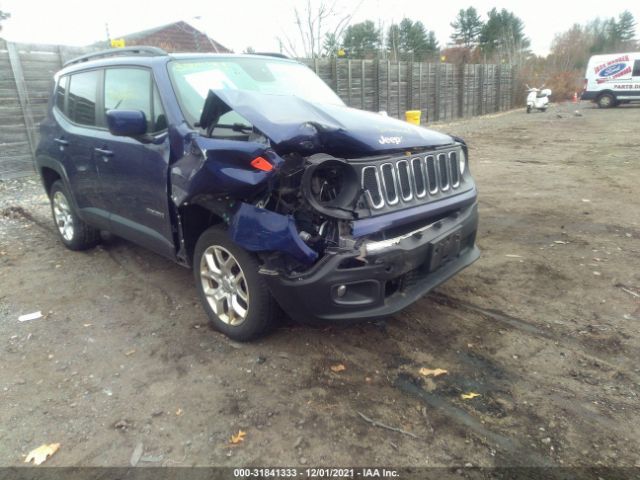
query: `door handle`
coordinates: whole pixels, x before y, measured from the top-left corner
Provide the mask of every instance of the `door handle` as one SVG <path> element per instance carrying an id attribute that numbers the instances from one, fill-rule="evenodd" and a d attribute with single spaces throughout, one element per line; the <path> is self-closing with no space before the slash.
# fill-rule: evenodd
<path id="1" fill-rule="evenodd" d="M 63 138 L 54 138 L 54 141 L 59 144 L 63 146 L 66 146 L 70 143 L 68 141 Z"/>
<path id="2" fill-rule="evenodd" d="M 104 161 L 107 162 L 109 157 L 113 156 L 113 152 L 110 150 L 103 148 L 95 148 L 94 151 L 102 156 Z"/>

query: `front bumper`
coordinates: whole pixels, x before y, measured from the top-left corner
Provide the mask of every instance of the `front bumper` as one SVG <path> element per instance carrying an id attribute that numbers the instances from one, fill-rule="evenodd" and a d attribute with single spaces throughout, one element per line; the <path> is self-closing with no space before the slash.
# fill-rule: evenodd
<path id="1" fill-rule="evenodd" d="M 401 240 L 380 251 L 367 254 L 365 263 L 358 261 L 359 252 L 327 254 L 310 269 L 297 277 L 266 276 L 271 292 L 284 310 L 295 319 L 309 323 L 372 319 L 389 316 L 406 307 L 478 259 L 480 253 L 475 243 L 478 221 L 477 202 L 440 220 L 420 233 Z M 438 255 L 437 248 L 444 239 L 455 239 L 459 244 L 456 254 L 434 267 L 434 257 Z M 347 292 L 340 296 L 338 291 L 343 284 Z"/>

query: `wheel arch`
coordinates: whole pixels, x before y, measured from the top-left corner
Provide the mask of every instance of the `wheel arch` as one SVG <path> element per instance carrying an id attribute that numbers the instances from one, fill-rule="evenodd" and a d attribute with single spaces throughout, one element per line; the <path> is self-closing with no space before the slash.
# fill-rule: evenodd
<path id="1" fill-rule="evenodd" d="M 180 246 L 178 256 L 180 259 L 189 265 L 193 265 L 193 258 L 197 241 L 206 230 L 212 226 L 224 223 L 223 219 L 219 215 L 207 208 L 197 203 L 192 203 L 183 205 L 177 208 L 180 233 Z"/>

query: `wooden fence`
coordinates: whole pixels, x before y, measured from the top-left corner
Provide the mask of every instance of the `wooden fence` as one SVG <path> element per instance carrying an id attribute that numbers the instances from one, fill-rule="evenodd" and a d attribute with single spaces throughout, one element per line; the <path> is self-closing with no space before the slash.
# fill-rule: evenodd
<path id="1" fill-rule="evenodd" d="M 50 45 L 10 43 L 0 39 L 0 180 L 34 174 L 33 159 L 38 139 L 38 125 L 46 114 L 48 98 L 52 89 L 53 74 L 62 68 L 63 62 L 93 50 L 92 48 Z"/>
<path id="2" fill-rule="evenodd" d="M 349 106 L 374 111 L 384 110 L 391 116 L 403 118 L 405 110 L 421 110 L 423 123 L 428 123 L 484 114 L 514 108 L 515 68 L 509 65 L 457 65 L 436 63 L 394 62 L 379 60 L 317 59 L 302 61 L 315 71 Z M 54 74 L 67 60 L 97 49 L 84 47 L 11 43 L 0 39 L 0 180 L 33 174 L 33 159 L 38 139 L 38 124 L 45 116 Z"/>
<path id="3" fill-rule="evenodd" d="M 315 71 L 349 106 L 372 111 L 386 111 L 391 117 L 404 118 L 406 110 L 420 110 L 422 123 L 429 123 L 485 114 L 514 108 L 514 91 L 516 80 L 516 68 L 510 65 L 472 64 L 458 65 L 442 63 L 394 62 L 383 60 L 318 59 L 302 61 Z"/>

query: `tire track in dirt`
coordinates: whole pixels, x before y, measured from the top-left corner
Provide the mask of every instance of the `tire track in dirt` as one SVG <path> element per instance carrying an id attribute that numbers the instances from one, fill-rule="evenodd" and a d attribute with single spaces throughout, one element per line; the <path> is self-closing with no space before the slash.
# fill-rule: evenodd
<path id="1" fill-rule="evenodd" d="M 631 371 L 627 370 L 600 357 L 583 351 L 585 345 L 566 336 L 560 337 L 541 329 L 529 322 L 508 314 L 498 309 L 488 309 L 460 299 L 438 292 L 432 292 L 428 297 L 437 303 L 446 307 L 458 310 L 462 309 L 477 314 L 482 318 L 497 321 L 503 324 L 533 336 L 537 336 L 542 337 L 562 345 L 576 354 L 592 362 L 596 362 L 605 366 L 627 377 L 634 382 L 636 386 L 640 386 L 640 376 Z"/>

